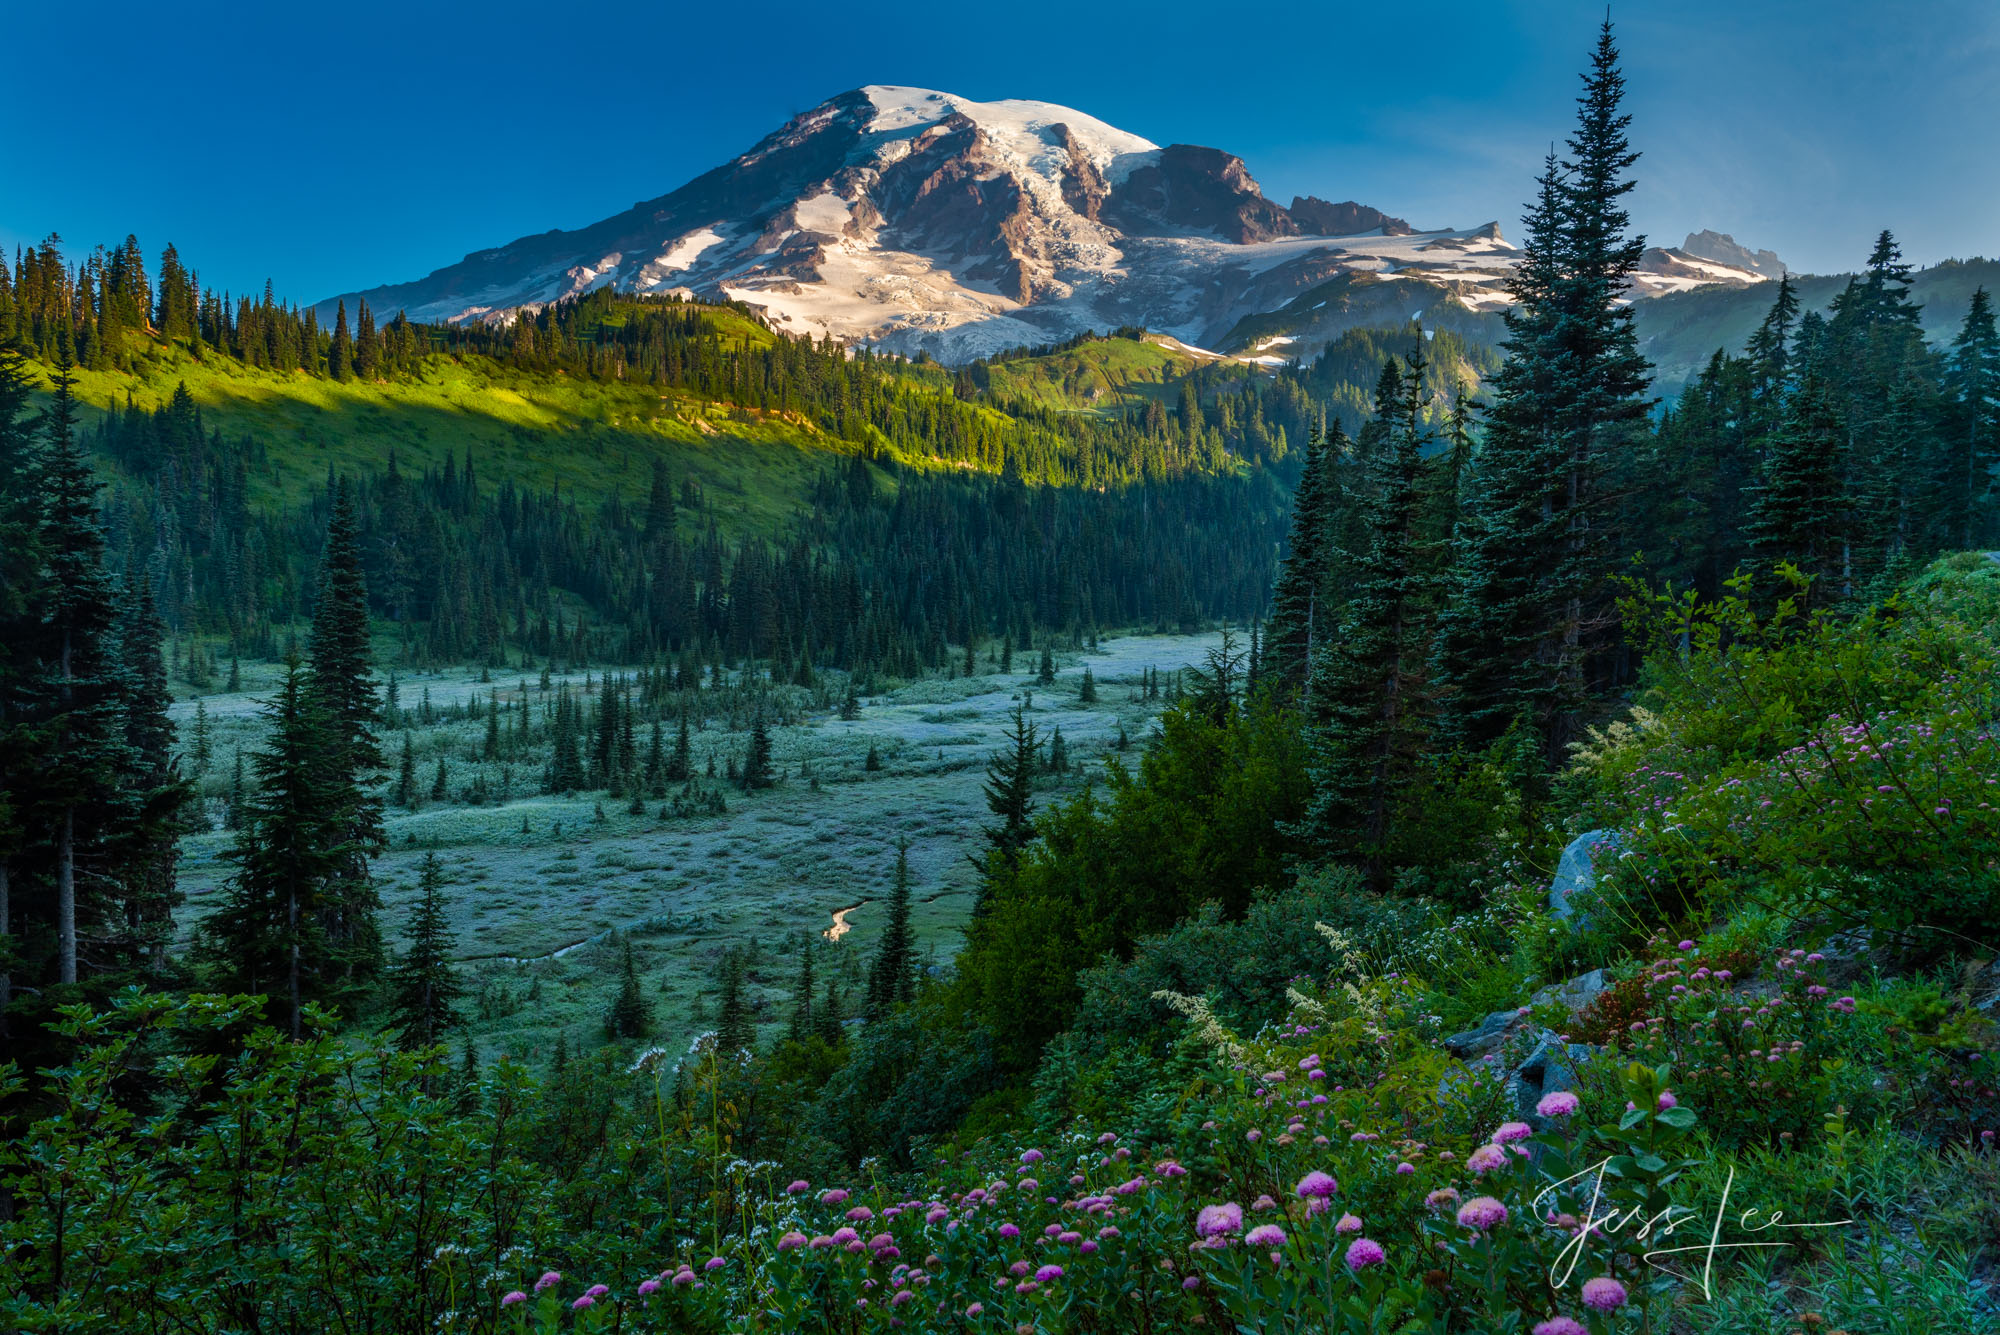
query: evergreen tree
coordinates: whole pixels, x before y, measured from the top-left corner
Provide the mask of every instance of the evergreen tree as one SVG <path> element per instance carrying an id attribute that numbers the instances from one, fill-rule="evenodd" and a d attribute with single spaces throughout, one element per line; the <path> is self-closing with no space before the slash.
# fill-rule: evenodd
<path id="1" fill-rule="evenodd" d="M 868 974 L 867 1015 L 870 1020 L 880 1020 L 896 1005 L 914 1000 L 916 985 L 915 939 L 910 920 L 911 902 L 911 880 L 908 863 L 908 839 L 898 838 L 895 871 L 889 898 L 887 920 Z"/>
<path id="2" fill-rule="evenodd" d="M 448 775 L 445 758 L 441 753 L 437 758 L 433 781 L 430 790 L 430 801 L 435 802 L 443 802 L 449 799 Z"/>
<path id="3" fill-rule="evenodd" d="M 865 772 L 880 772 L 883 767 L 882 759 L 877 745 L 872 741 L 865 757 L 863 767 Z"/>
<path id="4" fill-rule="evenodd" d="M 838 1046 L 842 1041 L 844 1033 L 841 999 L 835 980 L 829 976 L 826 983 L 823 999 L 814 1012 L 813 1021 L 815 1034 L 829 1046 Z"/>
<path id="5" fill-rule="evenodd" d="M 1049 746 L 1048 759 L 1048 768 L 1050 773 L 1058 775 L 1066 774 L 1069 767 L 1067 745 L 1058 724 L 1053 730 Z"/>
<path id="6" fill-rule="evenodd" d="M 744 995 L 745 963 L 741 951 L 732 949 L 724 953 L 721 965 L 716 1044 L 719 1052 L 733 1055 L 754 1048 L 755 1026 L 748 1002 Z"/>
<path id="7" fill-rule="evenodd" d="M 117 655 L 124 674 L 125 768 L 119 779 L 126 819 L 112 854 L 121 871 L 125 947 L 155 971 L 165 968 L 167 947 L 173 934 L 173 914 L 181 899 L 176 880 L 179 837 L 187 831 L 182 816 L 193 795 L 193 787 L 182 778 L 173 750 L 174 728 L 167 715 L 171 700 L 162 648 L 164 632 L 149 583 L 138 580 L 128 592 Z"/>
<path id="8" fill-rule="evenodd" d="M 585 774 L 578 748 L 579 742 L 577 712 L 574 700 L 565 687 L 558 695 L 553 722 L 551 752 L 546 789 L 550 793 L 574 793 L 585 787 Z"/>
<path id="9" fill-rule="evenodd" d="M 267 746 L 252 758 L 258 791 L 246 800 L 243 827 L 227 856 L 237 866 L 221 905 L 204 924 L 205 952 L 219 982 L 228 989 L 281 996 L 291 1037 L 301 1038 L 303 1005 L 328 994 L 334 982 L 322 911 L 340 892 L 352 865 L 349 782 L 335 761 L 337 726 L 326 714 L 317 693 L 307 689 L 304 672 L 295 660 L 289 664 L 280 691 L 264 710 L 272 730 Z"/>
<path id="10" fill-rule="evenodd" d="M 416 767 L 412 734 L 405 730 L 397 779 L 393 794 L 393 800 L 396 805 L 407 810 L 414 810 L 417 797 L 416 784 Z"/>
<path id="11" fill-rule="evenodd" d="M 1942 452 L 1942 483 L 1946 500 L 1941 517 L 1947 541 L 1965 549 L 2000 540 L 1993 514 L 1993 481 L 1996 460 L 2000 460 L 2000 341 L 1991 299 L 1983 286 L 1975 290 L 1962 326 L 1951 347 L 1950 382 L 1955 411 Z"/>
<path id="12" fill-rule="evenodd" d="M 1032 840 L 1033 780 L 1038 767 L 1040 742 L 1036 725 L 1026 719 L 1024 710 L 1018 708 L 1005 735 L 1005 746 L 989 762 L 984 793 L 990 811 L 999 823 L 984 829 L 988 846 L 981 866 L 984 874 L 974 913 L 983 913 L 994 881 L 1015 871 L 1025 846 Z"/>
<path id="13" fill-rule="evenodd" d="M 343 478 L 332 488 L 330 517 L 309 641 L 310 688 L 328 727 L 329 763 L 340 777 L 336 792 L 343 805 L 336 815 L 346 829 L 340 844 L 350 860 L 334 894 L 323 905 L 326 941 L 343 972 L 356 981 L 366 981 L 380 968 L 382 950 L 376 916 L 380 903 L 369 872 L 369 859 L 386 846 L 379 801 L 367 790 L 378 778 L 383 764 L 374 733 L 380 714 L 370 666 L 370 630 L 358 519 L 352 486 Z"/>
<path id="14" fill-rule="evenodd" d="M 328 372 L 334 380 L 344 382 L 352 377 L 353 345 L 349 331 L 344 300 L 337 305 L 336 322 L 328 356 Z"/>
<path id="15" fill-rule="evenodd" d="M 389 1022 L 403 1050 L 425 1049 L 442 1042 L 445 1035 L 461 1023 L 454 1007 L 465 991 L 451 960 L 453 944 L 442 897 L 443 869 L 434 853 L 426 853 L 419 870 L 419 897 L 406 929 L 406 949 L 390 970 Z"/>
<path id="16" fill-rule="evenodd" d="M 815 979 L 814 961 L 815 943 L 809 939 L 801 946 L 799 970 L 793 993 L 793 1006 L 787 1030 L 787 1038 L 795 1042 L 802 1042 L 815 1033 L 814 1001 Z"/>
<path id="17" fill-rule="evenodd" d="M 1044 646 L 1041 655 L 1037 676 L 1038 685 L 1048 686 L 1054 683 L 1056 675 L 1052 653 L 1049 647 Z"/>
<path id="18" fill-rule="evenodd" d="M 198 780 L 206 776 L 213 762 L 212 727 L 205 706 L 205 700 L 197 698 L 190 758 L 193 778 Z"/>
<path id="19" fill-rule="evenodd" d="M 30 413 L 31 387 L 24 356 L 11 344 L 4 281 L 0 281 L 0 1040 L 8 1036 L 6 1010 L 12 999 L 16 948 L 15 867 L 29 841 L 30 782 L 41 763 L 36 701 L 32 690 L 43 585 L 39 500 L 42 488 L 35 450 L 36 416 Z"/>
<path id="20" fill-rule="evenodd" d="M 1592 658 L 1607 646 L 1614 618 L 1608 586 L 1617 540 L 1614 521 L 1623 465 L 1644 425 L 1649 368 L 1638 352 L 1625 292 L 1644 247 L 1643 237 L 1629 235 L 1623 197 L 1634 185 L 1626 174 L 1638 156 L 1629 149 L 1617 52 L 1607 20 L 1593 55 L 1566 161 L 1546 161 L 1513 286 L 1517 304 L 1507 315 L 1509 357 L 1497 376 L 1486 438 L 1473 463 L 1474 492 L 1436 652 L 1448 738 L 1483 747 L 1519 715 L 1532 718 L 1550 764 L 1560 762 L 1578 727 Z"/>
<path id="21" fill-rule="evenodd" d="M 1847 484 L 1846 427 L 1832 392 L 1815 370 L 1808 369 L 1790 400 L 1783 424 L 1767 443 L 1764 462 L 1749 503 L 1749 533 L 1761 566 L 1768 569 L 1787 561 L 1813 580 L 1811 599 L 1821 605 L 1851 592 L 1850 538 L 1853 507 Z"/>
<path id="22" fill-rule="evenodd" d="M 684 711 L 679 720 L 675 743 L 664 772 L 668 783 L 686 783 L 693 775 L 690 735 L 687 716 Z"/>
<path id="23" fill-rule="evenodd" d="M 1366 546 L 1353 563 L 1351 598 L 1340 638 L 1319 654 L 1313 702 L 1324 718 L 1313 737 L 1313 801 L 1306 823 L 1309 836 L 1330 851 L 1360 853 L 1376 892 L 1388 889 L 1388 847 L 1393 806 L 1419 759 L 1423 740 L 1423 671 L 1432 598 L 1425 572 L 1423 474 L 1428 435 L 1419 394 L 1423 371 L 1420 345 L 1403 377 L 1392 386 L 1397 398 L 1377 403 L 1375 421 L 1383 425 L 1384 445 L 1371 457 Z"/>
<path id="24" fill-rule="evenodd" d="M 605 1027 L 610 1038 L 630 1040 L 643 1037 L 651 1028 L 651 1007 L 639 979 L 630 940 L 623 940 L 620 988 L 607 1015 Z"/>
<path id="25" fill-rule="evenodd" d="M 1333 534 L 1333 463 L 1347 454 L 1348 441 L 1337 418 L 1325 432 L 1315 428 L 1308 439 L 1306 459 L 1294 498 L 1285 554 L 1273 592 L 1271 621 L 1264 648 L 1270 677 L 1289 690 L 1304 690 L 1309 659 L 1318 638 L 1333 625 L 1330 609 L 1322 605 L 1332 556 L 1330 545 Z"/>
<path id="26" fill-rule="evenodd" d="M 771 743 L 767 725 L 760 711 L 753 723 L 741 777 L 741 787 L 747 792 L 770 788 L 776 782 L 772 765 Z"/>
<path id="27" fill-rule="evenodd" d="M 1086 663 L 1081 680 L 1078 698 L 1080 704 L 1095 704 L 1098 699 L 1098 692 L 1093 672 L 1089 664 Z"/>
<path id="28" fill-rule="evenodd" d="M 79 977 L 79 931 L 97 921 L 110 906 L 88 864 L 102 860 L 127 811 L 119 790 L 120 777 L 131 764 L 125 726 L 125 688 L 117 663 L 115 598 L 104 565 L 104 539 L 97 513 L 98 484 L 77 438 L 72 370 L 65 331 L 59 344 L 53 401 L 47 413 L 39 543 L 47 579 L 37 646 L 42 668 L 35 689 L 40 701 L 40 779 L 30 790 L 30 825 L 53 831 L 57 983 L 75 983 Z"/>

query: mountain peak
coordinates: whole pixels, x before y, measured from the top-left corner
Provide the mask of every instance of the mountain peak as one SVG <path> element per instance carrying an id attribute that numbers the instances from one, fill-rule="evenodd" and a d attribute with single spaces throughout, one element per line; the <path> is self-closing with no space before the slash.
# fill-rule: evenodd
<path id="1" fill-rule="evenodd" d="M 1022 98 L 981 102 L 937 89 L 872 84 L 837 95 L 788 121 L 740 156 L 659 197 L 579 230 L 539 234 L 481 251 L 417 281 L 342 296 L 431 321 L 495 320 L 604 287 L 641 294 L 686 292 L 753 305 L 780 331 L 862 341 L 951 361 L 1136 323 L 1197 346 L 1221 346 L 1246 319 L 1277 310 L 1344 273 L 1366 282 L 1410 319 L 1443 301 L 1461 314 L 1504 307 L 1515 253 L 1494 231 L 1414 233 L 1406 222 L 1363 204 L 1300 196 L 1289 209 L 1267 198 L 1241 158 L 1220 148 L 1156 143 L 1070 107 Z M 1333 336 L 1342 313 L 1331 310 L 1312 337 Z"/>

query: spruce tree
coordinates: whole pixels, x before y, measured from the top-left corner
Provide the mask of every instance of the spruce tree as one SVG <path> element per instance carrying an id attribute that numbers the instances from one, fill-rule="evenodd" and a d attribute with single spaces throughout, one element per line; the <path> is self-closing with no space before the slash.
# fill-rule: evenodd
<path id="1" fill-rule="evenodd" d="M 747 792 L 771 788 L 775 782 L 772 761 L 771 743 L 768 728 L 761 712 L 754 718 L 741 776 L 741 787 Z"/>
<path id="2" fill-rule="evenodd" d="M 39 617 L 43 585 L 39 507 L 41 486 L 35 448 L 36 416 L 31 413 L 31 386 L 23 354 L 8 341 L 12 332 L 4 318 L 0 318 L 0 1039 L 8 1037 L 6 1011 L 13 994 L 15 937 L 21 926 L 15 909 L 14 870 L 29 841 L 28 785 L 41 763 L 35 685 L 35 653 L 41 633 Z M 0 301 L 0 317 L 8 314 Z"/>
<path id="3" fill-rule="evenodd" d="M 1086 663 L 1079 688 L 1078 701 L 1082 704 L 1095 704 L 1098 700 L 1098 694 L 1096 682 L 1090 665 Z"/>
<path id="4" fill-rule="evenodd" d="M 1337 419 L 1326 431 L 1315 428 L 1308 439 L 1305 462 L 1294 497 L 1285 553 L 1273 591 L 1271 621 L 1264 644 L 1269 676 L 1284 689 L 1301 692 L 1306 684 L 1309 658 L 1317 639 L 1324 637 L 1333 624 L 1331 610 L 1322 604 L 1331 560 L 1330 544 L 1333 536 L 1333 461 L 1345 457 L 1349 443 Z"/>
<path id="5" fill-rule="evenodd" d="M 984 913 L 994 881 L 1013 873 L 1027 844 L 1032 840 L 1033 782 L 1038 766 L 1040 742 L 1036 725 L 1026 719 L 1024 710 L 1018 708 L 1004 736 L 1006 745 L 989 762 L 984 793 L 989 810 L 999 823 L 985 828 L 987 847 L 983 861 L 975 860 L 984 873 L 974 913 Z"/>
<path id="6" fill-rule="evenodd" d="M 730 949 L 724 955 L 721 964 L 716 1043 L 718 1052 L 732 1055 L 754 1048 L 755 1026 L 744 991 L 745 977 L 745 963 L 740 950 Z"/>
<path id="7" fill-rule="evenodd" d="M 30 788 L 31 824 L 53 831 L 57 983 L 75 983 L 79 977 L 79 931 L 95 922 L 109 906 L 101 877 L 79 878 L 80 865 L 103 859 L 105 840 L 117 834 L 126 812 L 119 780 L 131 764 L 125 726 L 126 691 L 117 661 L 115 596 L 104 566 L 105 543 L 97 512 L 98 484 L 78 440 L 67 331 L 59 331 L 54 397 L 46 419 L 47 442 L 39 472 L 42 483 L 39 543 L 46 580 L 37 646 L 41 669 L 35 689 L 40 701 L 38 779 Z"/>
<path id="8" fill-rule="evenodd" d="M 2000 341 L 1991 300 L 1983 285 L 1975 290 L 1962 326 L 1952 345 L 1949 379 L 1955 417 L 1947 426 L 1941 481 L 1946 500 L 1941 516 L 1947 541 L 1964 549 L 2000 540 L 2000 526 L 1996 526 L 1992 505 L 1995 463 L 2000 459 Z"/>
<path id="9" fill-rule="evenodd" d="M 396 805 L 407 810 L 414 810 L 417 798 L 416 779 L 416 766 L 412 734 L 406 730 L 404 734 L 397 779 L 393 793 L 393 800 Z"/>
<path id="10" fill-rule="evenodd" d="M 328 725 L 329 763 L 339 776 L 337 817 L 346 828 L 341 844 L 350 860 L 334 895 L 324 904 L 326 940 L 342 971 L 357 982 L 371 978 L 380 966 L 379 900 L 370 875 L 369 860 L 386 845 L 378 799 L 368 790 L 380 777 L 382 762 L 374 731 L 380 716 L 371 669 L 370 624 L 353 487 L 343 478 L 332 488 L 330 517 L 309 641 L 310 688 Z"/>
<path id="11" fill-rule="evenodd" d="M 796 1042 L 802 1042 L 815 1033 L 814 1002 L 815 979 L 814 959 L 815 943 L 809 939 L 801 946 L 799 970 L 794 988 L 792 1009 L 787 1030 L 787 1039 Z"/>
<path id="12" fill-rule="evenodd" d="M 606 1017 L 605 1028 L 610 1038 L 630 1040 L 643 1037 L 651 1028 L 651 1005 L 644 993 L 637 971 L 631 943 L 628 937 L 623 941 L 620 988 Z"/>
<path id="13" fill-rule="evenodd" d="M 1789 401 L 1784 422 L 1767 443 L 1764 462 L 1750 496 L 1748 530 L 1761 567 L 1767 572 L 1780 563 L 1790 563 L 1813 580 L 1810 598 L 1822 607 L 1851 593 L 1849 558 L 1853 500 L 1849 493 L 1846 451 L 1847 430 L 1834 394 L 1815 369 L 1808 369 Z"/>
<path id="14" fill-rule="evenodd" d="M 406 928 L 406 949 L 390 970 L 390 1023 L 404 1051 L 426 1049 L 443 1041 L 445 1035 L 461 1023 L 454 1005 L 464 994 L 464 987 L 452 963 L 453 943 L 442 897 L 443 869 L 434 853 L 427 853 L 419 869 L 419 898 Z"/>
<path id="15" fill-rule="evenodd" d="M 675 743 L 664 770 L 666 781 L 672 783 L 685 783 L 693 777 L 690 735 L 687 716 L 684 711 L 679 719 Z"/>
<path id="16" fill-rule="evenodd" d="M 1474 460 L 1472 497 L 1436 651 L 1447 737 L 1464 745 L 1485 746 L 1519 716 L 1531 718 L 1550 764 L 1559 763 L 1578 728 L 1594 659 L 1610 646 L 1614 615 L 1608 584 L 1614 563 L 1619 493 L 1645 423 L 1650 368 L 1639 353 L 1626 292 L 1645 240 L 1631 234 L 1623 198 L 1633 187 L 1623 79 L 1609 21 L 1600 32 L 1564 161 L 1549 154 L 1525 230 L 1523 259 L 1515 273 L 1506 362 L 1496 377 L 1486 437 Z"/>
<path id="17" fill-rule="evenodd" d="M 310 691 L 297 660 L 290 662 L 279 691 L 264 711 L 272 729 L 267 745 L 251 759 L 258 789 L 245 802 L 243 826 L 227 856 L 237 867 L 220 906 L 204 924 L 204 953 L 223 987 L 280 998 L 292 1038 L 301 1037 L 303 1005 L 332 991 L 335 958 L 326 943 L 324 908 L 339 895 L 352 866 L 349 781 L 335 762 L 337 727 L 327 716 L 316 692 Z"/>
<path id="18" fill-rule="evenodd" d="M 1424 450 L 1429 438 L 1419 394 L 1424 371 L 1419 345 L 1404 376 L 1388 387 L 1397 397 L 1375 405 L 1383 442 L 1370 461 L 1365 546 L 1352 565 L 1352 593 L 1341 635 L 1318 655 L 1313 702 L 1324 718 L 1312 737 L 1313 796 L 1306 823 L 1308 835 L 1329 851 L 1359 854 L 1378 893 L 1388 887 L 1390 826 L 1395 800 L 1410 779 L 1424 740 L 1423 675 L 1432 602 L 1425 550 Z"/>
<path id="19" fill-rule="evenodd" d="M 813 1016 L 814 1033 L 829 1046 L 839 1046 L 844 1036 L 844 1029 L 840 995 L 835 979 L 828 977 L 823 997 Z"/>
<path id="20" fill-rule="evenodd" d="M 193 797 L 193 787 L 182 778 L 173 748 L 176 733 L 167 713 L 171 702 L 162 647 L 164 626 L 156 610 L 150 583 L 140 579 L 128 590 L 117 655 L 124 674 L 125 765 L 119 779 L 126 818 L 111 855 L 121 869 L 125 948 L 155 971 L 165 968 L 167 948 L 173 933 L 173 914 L 181 899 L 176 880 L 179 838 L 186 830 L 182 815 Z"/>
<path id="21" fill-rule="evenodd" d="M 898 838 L 894 877 L 888 903 L 887 919 L 870 968 L 867 993 L 867 1015 L 870 1020 L 882 1019 L 893 1007 L 914 1000 L 916 984 L 916 960 L 914 935 L 911 925 L 911 881 L 908 863 L 908 839 Z"/>
<path id="22" fill-rule="evenodd" d="M 1056 673 L 1052 653 L 1049 647 L 1044 646 L 1041 654 L 1037 677 L 1038 684 L 1045 686 L 1052 685 L 1056 678 Z"/>

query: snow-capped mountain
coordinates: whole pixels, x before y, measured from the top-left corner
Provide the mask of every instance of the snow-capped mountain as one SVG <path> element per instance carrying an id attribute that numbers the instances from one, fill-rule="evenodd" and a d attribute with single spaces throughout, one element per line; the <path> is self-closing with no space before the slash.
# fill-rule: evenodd
<path id="1" fill-rule="evenodd" d="M 1242 326 L 1345 274 L 1372 283 L 1409 282 L 1406 317 L 1444 305 L 1462 315 L 1503 310 L 1517 252 L 1493 223 L 1466 231 L 1422 231 L 1366 205 L 1296 197 L 1288 209 L 1266 198 L 1239 158 L 1214 148 L 1154 144 L 1073 109 L 1032 101 L 979 102 L 925 89 L 872 86 L 840 95 L 799 116 L 735 160 L 662 197 L 575 232 L 553 231 L 473 254 L 418 281 L 342 295 L 424 320 L 484 320 L 597 288 L 724 297 L 760 307 L 777 327 L 959 361 L 1090 330 L 1137 324 L 1193 344 L 1275 361 Z M 1650 250 L 1636 294 L 1763 281 L 1758 270 L 1725 262 L 1711 255 Z M 1317 338 L 1287 338 L 1283 356 L 1303 355 L 1338 330 L 1324 318 L 1311 324 Z"/>

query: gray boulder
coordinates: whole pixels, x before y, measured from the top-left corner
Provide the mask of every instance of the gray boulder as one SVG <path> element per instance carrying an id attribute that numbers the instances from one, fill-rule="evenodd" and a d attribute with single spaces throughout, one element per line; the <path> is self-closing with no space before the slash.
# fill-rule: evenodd
<path id="1" fill-rule="evenodd" d="M 1477 1060 L 1499 1050 L 1510 1035 L 1530 1023 L 1525 1011 L 1517 1009 L 1492 1012 L 1473 1029 L 1448 1036 L 1443 1041 L 1446 1050 L 1453 1056 L 1463 1061 Z"/>
<path id="2" fill-rule="evenodd" d="M 1537 1103 L 1548 1094 L 1576 1088 L 1576 1068 L 1597 1050 L 1590 1044 L 1566 1044 L 1553 1032 L 1542 1030 L 1539 1041 L 1530 1054 L 1509 1076 L 1508 1089 L 1519 1118 L 1538 1130 L 1545 1129 L 1546 1120 L 1535 1111 Z"/>
<path id="3" fill-rule="evenodd" d="M 1575 895 L 1592 887 L 1597 879 L 1596 860 L 1616 855 L 1623 844 L 1623 838 L 1617 831 L 1593 830 L 1579 835 L 1564 849 L 1548 893 L 1549 908 L 1556 918 L 1568 921 L 1576 917 L 1576 911 L 1570 902 Z M 1576 925 L 1585 925 L 1580 919 Z"/>
<path id="4" fill-rule="evenodd" d="M 1530 1005 L 1537 1007 L 1559 1001 L 1573 1014 L 1580 1012 L 1588 1006 L 1609 986 L 1609 980 L 1602 968 L 1597 968 L 1562 983 L 1543 987 L 1533 994 Z"/>

